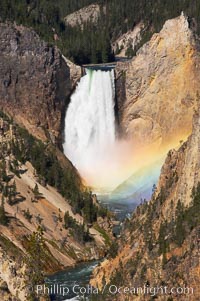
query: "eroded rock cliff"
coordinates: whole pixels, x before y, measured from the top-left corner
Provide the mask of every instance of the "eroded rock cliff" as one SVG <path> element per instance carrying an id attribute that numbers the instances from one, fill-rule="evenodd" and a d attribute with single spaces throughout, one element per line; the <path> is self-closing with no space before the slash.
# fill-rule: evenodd
<path id="1" fill-rule="evenodd" d="M 9 114 L 18 122 L 23 125 L 34 135 L 45 140 L 49 135 L 52 141 L 61 141 L 61 132 L 63 123 L 63 119 L 69 96 L 76 82 L 81 77 L 81 69 L 70 62 L 63 59 L 59 50 L 40 40 L 39 36 L 32 30 L 21 26 L 16 26 L 9 24 L 0 24 L 0 108 L 4 111 Z"/>
<path id="2" fill-rule="evenodd" d="M 135 50 L 137 45 L 140 43 L 141 39 L 141 33 L 144 28 L 144 24 L 143 23 L 139 23 L 132 29 L 134 30 L 129 30 L 129 31 L 123 34 L 119 37 L 112 43 L 112 47 L 117 57 L 126 57 L 126 53 L 128 49 L 128 48 L 132 47 L 133 50 Z"/>
<path id="3" fill-rule="evenodd" d="M 160 146 L 185 138 L 191 133 L 192 123 L 192 118 L 197 92 L 199 89 L 199 55 L 194 35 L 190 28 L 187 18 L 182 14 L 180 17 L 167 21 L 160 33 L 153 35 L 152 39 L 141 48 L 130 62 L 118 63 L 116 70 L 117 101 L 120 127 L 123 135 L 127 136 L 137 143 L 142 144 L 148 144 Z"/>
<path id="4" fill-rule="evenodd" d="M 183 301 L 188 300 L 195 301 L 199 300 L 200 256 L 200 163 L 200 107 L 198 89 L 199 67 L 199 53 L 186 19 L 183 15 L 177 19 L 168 21 L 159 35 L 154 35 L 153 39 L 140 50 L 136 58 L 127 65 L 127 72 L 120 75 L 126 86 L 126 98 L 125 103 L 121 104 L 121 118 L 123 130 L 134 139 L 143 139 L 149 143 L 153 141 L 160 145 L 173 137 L 180 137 L 191 133 L 186 142 L 180 141 L 181 145 L 178 150 L 174 148 L 169 152 L 162 168 L 160 178 L 149 203 L 145 202 L 137 207 L 131 219 L 126 221 L 124 229 L 118 242 L 119 247 L 117 256 L 108 259 L 102 263 L 100 267 L 95 270 L 92 285 L 97 286 L 101 291 L 104 287 L 105 300 L 151 300 L 155 299 L 164 301 L 179 300 Z M 132 293 L 109 294 L 109 288 L 112 284 L 122 288 L 122 292 L 125 287 L 132 288 Z M 151 294 L 143 291 L 134 292 L 134 288 L 144 288 L 144 284 L 150 288 L 161 288 Z M 155 72 L 155 76 L 151 81 L 149 76 Z M 163 287 L 167 287 L 166 293 L 162 293 Z M 155 65 L 158 58 L 159 64 Z"/>
<path id="5" fill-rule="evenodd" d="M 84 7 L 79 10 L 74 12 L 74 13 L 67 15 L 64 20 L 65 20 L 65 23 L 73 27 L 79 25 L 82 29 L 84 24 L 84 23 L 91 22 L 96 23 L 99 17 L 100 13 L 100 6 L 97 4 L 91 4 L 91 5 Z"/>

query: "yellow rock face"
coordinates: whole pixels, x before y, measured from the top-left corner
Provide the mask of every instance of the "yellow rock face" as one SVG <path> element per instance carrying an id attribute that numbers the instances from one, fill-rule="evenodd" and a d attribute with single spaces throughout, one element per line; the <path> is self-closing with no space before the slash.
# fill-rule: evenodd
<path id="1" fill-rule="evenodd" d="M 195 40 L 185 17 L 182 15 L 175 19 L 167 21 L 159 34 L 154 34 L 151 40 L 139 50 L 136 57 L 129 63 L 119 63 L 116 70 L 117 82 L 120 82 L 120 79 L 125 78 L 124 83 L 124 98 L 119 100 L 119 113 L 122 132 L 137 144 L 142 145 L 152 145 L 158 148 L 176 143 L 185 138 L 191 133 L 192 125 L 192 118 L 199 88 L 199 60 L 195 44 Z"/>

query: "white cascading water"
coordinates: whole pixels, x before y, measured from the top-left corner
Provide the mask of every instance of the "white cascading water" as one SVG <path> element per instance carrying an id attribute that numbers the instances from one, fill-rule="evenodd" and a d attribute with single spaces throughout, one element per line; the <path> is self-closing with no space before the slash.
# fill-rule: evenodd
<path id="1" fill-rule="evenodd" d="M 101 173 L 101 169 L 107 165 L 107 169 L 110 159 L 110 150 L 112 149 L 115 142 L 115 112 L 114 114 L 115 96 L 114 70 L 106 71 L 86 69 L 86 75 L 82 77 L 72 97 L 66 113 L 65 124 L 65 134 L 64 151 L 66 155 L 86 178 L 90 178 L 95 174 Z"/>
<path id="2" fill-rule="evenodd" d="M 67 109 L 65 120 L 65 141 L 63 146 L 65 155 L 71 160 L 88 184 L 92 186 L 97 191 L 103 191 L 108 192 L 115 188 L 129 178 L 136 172 L 144 167 L 144 169 L 154 162 L 157 162 L 159 153 L 153 149 L 137 148 L 137 142 L 127 139 L 116 139 L 115 126 L 115 114 L 114 110 L 115 102 L 115 87 L 114 70 L 106 71 L 86 69 L 86 75 L 82 77 L 74 93 L 71 97 L 70 103 Z M 143 177 L 142 182 L 146 183 Z"/>

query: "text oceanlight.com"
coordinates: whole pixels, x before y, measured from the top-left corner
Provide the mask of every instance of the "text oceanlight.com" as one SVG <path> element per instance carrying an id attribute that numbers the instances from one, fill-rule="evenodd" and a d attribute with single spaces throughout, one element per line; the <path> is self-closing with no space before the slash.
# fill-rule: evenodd
<path id="1" fill-rule="evenodd" d="M 89 285 L 83 286 L 76 284 L 72 287 L 68 287 L 63 285 L 55 284 L 53 285 L 37 285 L 35 290 L 38 295 L 44 295 L 46 294 L 51 295 L 66 296 L 71 294 L 80 295 L 101 295 L 106 294 L 115 295 L 119 294 L 124 295 L 148 295 L 152 296 L 163 295 L 192 295 L 194 292 L 193 288 L 189 287 L 171 287 L 165 286 L 153 287 L 146 285 L 142 287 L 118 287 L 115 285 L 105 285 L 101 291 Z"/>

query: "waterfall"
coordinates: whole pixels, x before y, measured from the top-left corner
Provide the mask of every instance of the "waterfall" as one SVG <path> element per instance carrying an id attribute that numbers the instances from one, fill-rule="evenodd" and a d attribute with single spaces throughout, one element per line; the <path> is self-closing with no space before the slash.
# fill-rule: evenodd
<path id="1" fill-rule="evenodd" d="M 115 102 L 115 85 L 114 70 L 110 70 L 106 71 L 86 69 L 86 75 L 83 76 L 77 86 L 75 91 L 72 96 L 66 112 L 65 123 L 65 138 L 63 146 L 65 155 L 67 156 L 78 170 L 87 183 L 95 188 L 95 191 L 110 191 L 125 182 L 125 187 L 133 186 L 132 182 L 128 185 L 134 174 L 138 177 L 138 172 L 142 169 L 144 176 L 148 173 L 148 176 L 137 179 L 137 184 L 139 180 L 146 187 L 146 177 L 149 181 L 148 165 L 156 164 L 159 155 L 154 149 L 137 148 L 137 143 L 129 139 L 117 139 L 115 131 L 115 114 L 114 110 Z M 153 179 L 152 185 L 157 181 Z"/>
<path id="2" fill-rule="evenodd" d="M 67 109 L 65 120 L 65 132 L 64 151 L 65 155 L 69 158 L 81 173 L 85 175 L 91 172 L 95 169 L 96 173 L 108 163 L 109 159 L 108 153 L 115 143 L 115 112 L 114 114 L 115 96 L 114 70 L 105 71 L 86 69 L 86 75 L 82 77 L 74 93 L 71 97 L 70 103 Z"/>

